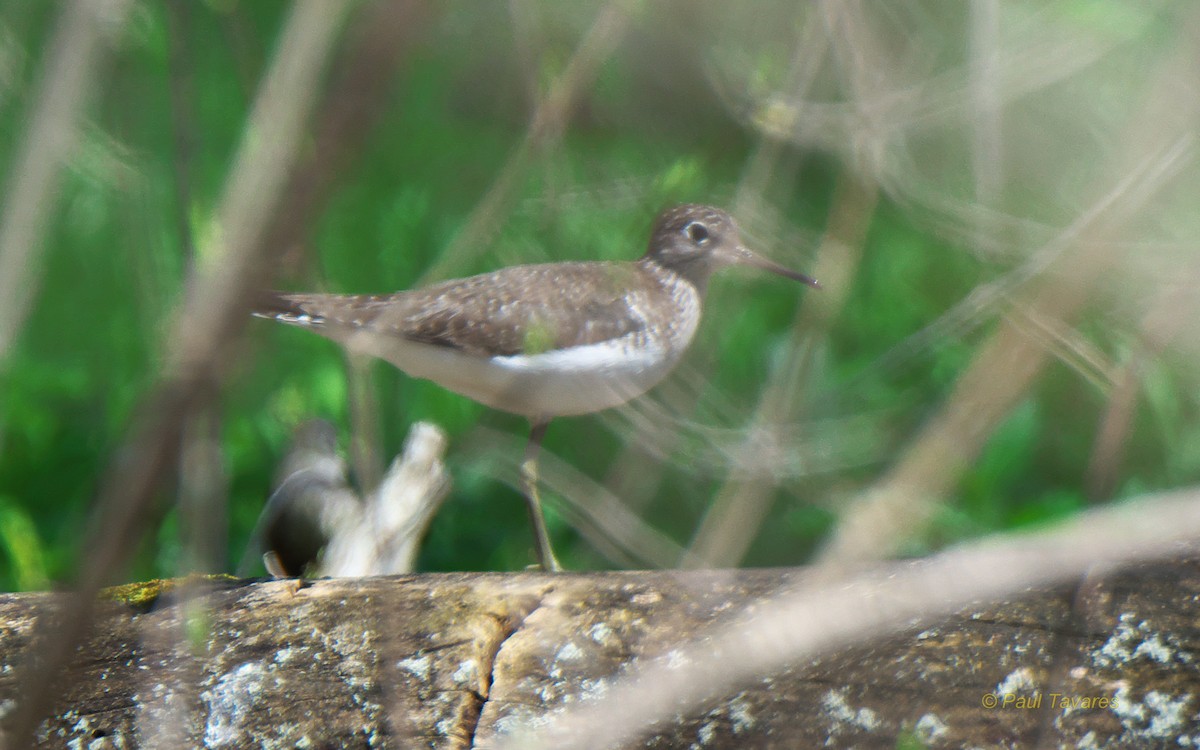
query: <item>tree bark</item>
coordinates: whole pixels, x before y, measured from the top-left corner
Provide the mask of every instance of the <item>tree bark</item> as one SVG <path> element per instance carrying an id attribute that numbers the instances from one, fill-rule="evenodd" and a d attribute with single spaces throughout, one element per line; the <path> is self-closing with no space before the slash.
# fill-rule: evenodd
<path id="1" fill-rule="evenodd" d="M 47 747 L 298 747 L 483 748 L 565 704 L 602 697 L 608 685 L 646 659 L 662 655 L 811 574 L 793 570 L 631 572 L 557 575 L 472 573 L 320 580 L 299 588 L 294 581 L 206 581 L 113 590 L 59 690 L 56 712 L 39 727 L 38 740 Z M 1139 566 L 964 611 L 940 624 L 780 668 L 692 715 L 675 717 L 633 746 L 654 748 L 1171 747 L 1200 744 L 1200 560 Z M 0 718 L 13 713 L 36 666 L 28 662 L 49 618 L 69 616 L 58 594 L 0 595 Z"/>

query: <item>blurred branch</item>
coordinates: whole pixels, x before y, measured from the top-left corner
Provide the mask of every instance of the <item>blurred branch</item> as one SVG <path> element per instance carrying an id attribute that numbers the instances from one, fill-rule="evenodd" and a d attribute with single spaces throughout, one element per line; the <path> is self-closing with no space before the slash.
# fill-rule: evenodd
<path id="1" fill-rule="evenodd" d="M 763 133 L 742 172 L 733 206 L 734 216 L 744 217 L 751 211 L 758 213 L 761 209 L 762 199 L 771 185 L 780 184 L 793 175 L 794 169 L 780 170 L 780 158 L 796 154 L 796 149 L 790 142 Z M 828 54 L 829 38 L 824 25 L 805 15 L 799 38 L 795 46 L 785 88 L 801 100 L 806 98 Z M 721 91 L 723 98 L 729 99 L 729 92 Z M 803 116 L 802 109 L 794 114 L 799 117 Z"/>
<path id="2" fill-rule="evenodd" d="M 90 96 L 100 87 L 95 84 L 102 70 L 104 41 L 121 33 L 130 0 L 80 0 L 62 5 L 62 12 L 46 51 L 44 65 L 35 86 L 36 100 L 8 174 L 0 216 L 0 368 L 5 364 L 9 350 L 22 327 L 40 283 L 43 234 L 58 197 L 61 168 L 72 155 L 78 138 L 78 121 Z"/>
<path id="3" fill-rule="evenodd" d="M 972 142 L 971 155 L 976 199 L 985 206 L 996 206 L 1004 185 L 1003 133 L 1001 93 L 1002 89 L 1000 29 L 1001 11 L 999 0 L 970 0 L 970 82 L 969 91 L 972 108 L 971 127 Z"/>
<path id="4" fill-rule="evenodd" d="M 1053 530 L 994 539 L 951 550 L 912 564 L 886 566 L 845 578 L 818 577 L 747 610 L 739 617 L 655 659 L 639 663 L 592 700 L 575 702 L 523 729 L 511 726 L 497 750 L 570 749 L 625 746 L 673 717 L 696 712 L 712 700 L 754 680 L 773 676 L 789 665 L 806 662 L 832 650 L 927 625 L 966 606 L 1047 585 L 1079 579 L 1085 575 L 1124 564 L 1180 557 L 1195 552 L 1200 534 L 1200 488 L 1153 496 L 1084 514 Z"/>
<path id="5" fill-rule="evenodd" d="M 1186 134 L 1173 146 L 1139 164 L 1130 165 L 1129 169 L 1106 194 L 1077 216 L 1072 223 L 1028 256 L 1018 267 L 974 288 L 966 297 L 940 315 L 932 322 L 883 353 L 866 368 L 867 372 L 896 368 L 915 352 L 947 339 L 961 339 L 981 325 L 1004 306 L 1010 305 L 1018 290 L 1033 283 L 1040 277 L 1053 277 L 1053 272 L 1071 262 L 1068 257 L 1088 238 L 1098 236 L 1095 228 L 1123 209 L 1128 202 L 1151 205 L 1150 197 L 1144 192 L 1160 190 L 1173 173 L 1183 170 L 1182 163 L 1193 146 Z M 1022 313 L 1032 320 L 1037 320 L 1041 329 L 1060 330 L 1066 327 L 1064 321 L 1052 322 L 1036 310 L 1027 310 Z M 1104 240 L 1112 245 L 1111 252 L 1120 243 L 1110 238 Z M 1091 273 L 1092 267 L 1085 265 L 1084 272 Z"/>
<path id="6" fill-rule="evenodd" d="M 280 37 L 279 48 L 264 79 L 208 237 L 208 251 L 166 340 L 167 368 L 157 389 L 147 396 L 124 449 L 116 459 L 98 497 L 95 533 L 84 543 L 87 559 L 65 617 L 46 617 L 60 623 L 48 636 L 41 657 L 27 665 L 25 698 L 14 721 L 12 739 L 22 746 L 56 694 L 63 665 L 87 631 L 99 587 L 110 581 L 136 547 L 156 493 L 176 457 L 185 415 L 220 378 L 221 366 L 240 339 L 252 298 L 271 276 L 275 259 L 302 235 L 341 166 L 356 149 L 382 107 L 397 64 L 420 16 L 416 4 L 375 3 L 364 6 L 341 75 L 331 88 L 313 147 L 303 168 L 292 172 L 316 97 L 325 63 L 352 2 L 331 0 L 305 0 L 296 5 Z"/>
<path id="7" fill-rule="evenodd" d="M 601 65 L 617 46 L 628 25 L 634 0 L 610 0 L 602 8 L 561 75 L 552 83 L 547 94 L 538 104 L 524 138 L 448 247 L 421 277 L 420 282 L 443 278 L 483 253 L 514 199 L 519 177 L 536 155 L 551 146 L 560 139 L 581 91 L 592 84 Z"/>
<path id="8" fill-rule="evenodd" d="M 178 536 L 184 553 L 176 572 L 180 575 L 221 572 L 226 569 L 227 563 L 229 477 L 221 435 L 220 413 L 206 396 L 200 396 L 202 405 L 188 413 L 181 429 L 178 490 L 179 522 Z"/>
<path id="9" fill-rule="evenodd" d="M 835 194 L 826 235 L 817 254 L 814 275 L 822 281 L 823 290 L 807 293 L 795 316 L 784 362 L 772 371 L 744 442 L 737 452 L 751 455 L 762 449 L 759 433 L 775 431 L 779 425 L 798 422 L 801 417 L 802 395 L 816 341 L 827 334 L 829 325 L 845 302 L 860 261 L 862 250 L 878 197 L 877 186 L 848 171 L 843 171 Z M 751 473 L 735 470 L 704 517 L 689 548 L 693 560 L 712 567 L 736 566 L 744 557 L 768 512 L 779 482 L 785 475 L 778 473 Z"/>
<path id="10" fill-rule="evenodd" d="M 654 568 L 671 568 L 687 557 L 687 552 L 666 535 L 646 523 L 618 497 L 544 448 L 539 457 L 539 482 L 555 493 L 548 496 L 556 509 L 592 546 L 618 565 L 648 565 Z M 496 431 L 479 428 L 474 431 L 475 439 L 459 447 L 475 457 L 493 454 L 502 467 L 499 478 L 514 489 L 521 490 L 518 467 L 512 457 L 519 456 L 523 442 Z"/>
<path id="11" fill-rule="evenodd" d="M 1091 500 L 1106 499 L 1114 490 L 1121 475 L 1124 455 L 1132 431 L 1137 402 L 1147 364 L 1160 356 L 1170 343 L 1190 324 L 1194 323 L 1197 311 L 1196 284 L 1200 276 L 1200 267 L 1194 266 L 1162 284 L 1152 305 L 1142 318 L 1134 348 L 1112 377 L 1113 384 L 1105 410 L 1098 425 L 1085 476 L 1085 487 Z"/>
<path id="12" fill-rule="evenodd" d="M 1084 485 L 1088 498 L 1093 501 L 1107 500 L 1112 494 L 1120 476 L 1127 443 L 1131 435 L 1143 369 L 1150 354 L 1143 345 L 1138 345 L 1118 371 L 1104 412 L 1098 425 L 1084 478 Z"/>
<path id="13" fill-rule="evenodd" d="M 759 99 L 729 104 L 732 110 L 741 111 L 764 132 L 804 147 L 827 149 L 834 153 L 848 153 L 852 160 L 880 153 L 862 148 L 913 130 L 926 131 L 987 115 L 992 106 L 1007 107 L 1069 80 L 1128 43 L 1132 35 L 1146 29 L 1131 29 L 1119 34 L 1064 34 L 1052 20 L 1057 11 L 1052 5 L 1021 6 L 1022 34 L 1003 37 L 1003 54 L 973 49 L 969 69 L 952 68 L 932 74 L 919 62 L 928 59 L 922 54 L 911 55 L 911 59 L 897 59 L 895 53 L 921 46 L 930 18 L 920 15 L 906 27 L 900 20 L 912 4 L 883 4 L 850 0 L 832 0 L 819 6 L 832 39 L 840 40 L 856 58 L 859 71 L 879 80 L 878 97 L 866 103 L 870 117 L 863 119 L 863 101 L 841 101 L 824 97 L 801 100 L 787 92 L 773 93 Z M 991 32 L 990 9 L 972 6 L 971 42 L 987 41 Z M 896 183 L 888 177 L 911 177 L 911 172 L 887 171 L 875 174 L 884 189 L 899 196 L 913 195 L 916 185 Z M 961 208 L 960 198 L 947 198 L 942 184 L 919 196 L 927 203 L 945 202 Z M 977 134 L 974 144 L 989 148 L 987 132 Z M 996 87 L 990 92 L 971 91 L 972 87 L 987 82 Z M 860 170 L 870 172 L 879 162 L 856 163 Z M 1012 10 L 1011 4 L 998 3 L 1000 11 Z M 737 95 L 756 89 L 745 86 Z M 1146 4 L 1167 6 L 1170 1 Z"/>
<path id="14" fill-rule="evenodd" d="M 936 503 L 954 484 L 983 448 L 994 429 L 1027 392 L 1049 359 L 1047 350 L 1008 319 L 980 349 L 938 414 L 925 426 L 891 470 L 851 506 L 822 557 L 828 562 L 846 562 L 888 555 L 907 534 L 919 533 L 932 514 Z M 1026 319 L 1066 322 L 1078 313 L 1098 280 L 1113 266 L 1123 238 L 1137 219 L 1157 206 L 1154 201 L 1188 166 L 1195 167 L 1196 116 L 1200 111 L 1200 96 L 1188 83 L 1198 75 L 1196 53 L 1200 14 L 1193 13 L 1173 52 L 1153 75 L 1144 101 L 1130 110 L 1134 114 L 1126 126 L 1125 150 L 1103 172 L 1106 181 L 1100 183 L 1104 211 L 1090 210 L 1068 233 L 1075 237 L 1070 246 L 1049 256 L 1038 287 L 1022 303 Z"/>
<path id="15" fill-rule="evenodd" d="M 780 426 L 801 421 L 804 384 L 809 377 L 813 352 L 846 300 L 861 258 L 862 250 L 878 198 L 878 188 L 873 179 L 853 165 L 843 168 L 833 199 L 826 233 L 816 255 L 812 272 L 824 285 L 819 294 L 806 293 L 794 319 L 784 361 L 770 373 L 746 438 L 736 453 L 749 456 L 761 449 L 762 433 L 778 432 Z M 888 67 L 877 57 L 883 45 L 864 42 L 873 34 L 860 3 L 828 2 L 819 4 L 821 23 L 811 22 L 798 50 L 789 88 L 796 101 L 805 100 L 828 47 L 833 61 L 844 71 L 850 104 L 866 123 L 889 85 L 880 76 Z M 700 525 L 689 549 L 694 559 L 715 567 L 734 566 L 742 560 L 770 510 L 782 474 L 735 472 L 720 490 Z M 770 173 L 768 166 L 758 165 L 754 179 L 765 182 Z M 777 150 L 780 145 L 765 137 Z M 744 191 L 739 199 L 749 198 Z"/>
<path id="16" fill-rule="evenodd" d="M 377 491 L 383 475 L 383 461 L 380 414 L 375 395 L 373 372 L 373 361 L 369 358 L 347 350 L 345 356 L 347 367 L 347 397 L 351 426 L 350 450 L 351 464 L 360 491 L 365 495 Z"/>
<path id="17" fill-rule="evenodd" d="M 173 171 L 175 179 L 175 218 L 180 242 L 189 268 L 196 262 L 196 248 L 189 215 L 192 203 L 192 164 L 197 142 L 196 115 L 193 103 L 196 98 L 193 71 L 194 60 L 191 36 L 193 32 L 192 4 L 184 0 L 172 0 L 165 5 L 168 36 L 168 90 L 172 121 L 173 149 Z"/>
<path id="18" fill-rule="evenodd" d="M 187 417 L 182 429 L 178 500 L 180 519 L 178 534 L 184 554 L 178 574 L 222 571 L 225 565 L 228 518 L 229 479 L 221 443 L 221 414 L 206 396 Z M 164 6 L 168 38 L 168 85 L 173 143 L 172 161 L 175 192 L 175 221 L 179 244 L 189 273 L 195 269 L 198 257 L 190 212 L 192 206 L 193 160 L 197 143 L 195 101 L 192 5 L 186 0 L 173 0 Z"/>
<path id="19" fill-rule="evenodd" d="M 878 461 L 882 455 L 882 444 L 878 413 L 773 425 L 772 430 L 748 434 L 746 428 L 713 426 L 678 416 L 680 410 L 660 401 L 655 393 L 649 393 L 596 417 L 613 429 L 638 441 L 641 449 L 664 460 L 685 460 L 697 474 L 708 476 L 724 476 L 730 467 L 751 474 L 766 474 L 793 478 L 832 473 L 847 468 Z M 665 384 L 658 387 L 668 395 L 680 381 L 678 372 Z M 756 439 L 754 451 L 745 450 L 748 438 Z"/>

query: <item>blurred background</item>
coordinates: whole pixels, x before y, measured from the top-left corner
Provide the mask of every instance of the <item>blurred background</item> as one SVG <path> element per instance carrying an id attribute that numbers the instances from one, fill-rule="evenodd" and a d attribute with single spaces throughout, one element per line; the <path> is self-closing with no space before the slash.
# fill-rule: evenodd
<path id="1" fill-rule="evenodd" d="M 265 250 L 264 284 L 302 291 L 383 293 L 517 263 L 639 257 L 655 213 L 677 202 L 705 202 L 730 209 L 756 251 L 822 279 L 820 293 L 749 270 L 716 277 L 695 345 L 670 380 L 625 408 L 551 424 L 541 465 L 551 531 L 562 562 L 571 570 L 686 565 L 792 566 L 822 560 L 921 554 L 971 537 L 1044 523 L 1104 503 L 1200 479 L 1197 319 L 1200 86 L 1200 8 L 1188 1 L 708 1 L 351 3 L 331 18 L 330 48 L 296 157 L 319 165 L 331 137 L 344 155 L 309 212 L 284 198 L 269 217 L 299 238 Z M 0 4 L 0 494 L 0 590 L 36 589 L 71 582 L 90 552 L 120 472 L 142 460 L 136 425 L 157 418 L 154 398 L 178 366 L 176 326 L 197 277 L 226 262 L 215 220 L 244 155 L 238 144 L 270 144 L 276 128 L 249 126 L 262 81 L 301 2 L 83 0 Z M 366 485 L 419 419 L 446 429 L 452 488 L 418 556 L 419 570 L 517 570 L 535 560 L 516 476 L 528 425 L 379 363 L 355 367 L 334 343 L 238 311 L 225 356 L 174 425 L 169 461 L 155 473 L 115 580 L 235 569 L 296 426 L 315 416 L 333 421 L 343 452 L 357 444 L 355 481 Z M 353 64 L 360 49 L 383 50 L 393 69 Z M 54 101 L 55 82 L 81 81 L 74 96 Z"/>

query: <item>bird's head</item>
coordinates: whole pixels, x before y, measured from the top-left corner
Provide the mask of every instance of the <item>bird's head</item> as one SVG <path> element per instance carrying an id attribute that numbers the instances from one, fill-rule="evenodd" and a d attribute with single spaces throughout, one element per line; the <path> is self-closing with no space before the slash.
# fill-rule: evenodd
<path id="1" fill-rule="evenodd" d="M 682 275 L 703 291 L 710 273 L 720 268 L 735 265 L 755 267 L 819 288 L 817 281 L 805 274 L 786 268 L 751 251 L 743 243 L 735 220 L 724 210 L 704 205 L 686 204 L 664 210 L 656 219 L 646 254 L 643 258 Z"/>

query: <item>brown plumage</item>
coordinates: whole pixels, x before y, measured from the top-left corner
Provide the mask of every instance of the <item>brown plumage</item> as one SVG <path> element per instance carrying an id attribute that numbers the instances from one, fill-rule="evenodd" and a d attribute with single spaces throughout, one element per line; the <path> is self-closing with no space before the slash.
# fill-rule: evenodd
<path id="1" fill-rule="evenodd" d="M 645 321 L 630 308 L 625 292 L 636 276 L 645 275 L 643 270 L 616 263 L 584 262 L 515 266 L 488 273 L 387 295 L 276 294 L 259 310 L 258 314 L 313 327 L 365 328 L 383 334 L 398 335 L 412 341 L 452 348 L 473 356 L 504 356 L 568 348 L 615 339 L 645 329 Z"/>
<path id="2" fill-rule="evenodd" d="M 725 211 L 707 206 L 685 205 L 663 211 L 655 221 L 645 256 L 633 262 L 572 262 L 515 266 L 488 273 L 388 295 L 343 295 L 272 293 L 254 314 L 310 329 L 359 353 L 385 359 L 410 375 L 428 379 L 489 406 L 527 416 L 533 425 L 522 472 L 542 568 L 558 570 L 542 518 L 536 480 L 536 453 L 547 424 L 555 416 L 587 413 L 620 405 L 657 384 L 676 365 L 698 328 L 702 301 L 711 272 L 728 265 L 750 265 L 815 286 L 815 280 L 757 256 L 742 245 L 735 221 Z"/>
<path id="3" fill-rule="evenodd" d="M 670 310 L 678 282 L 688 282 L 702 298 L 711 272 L 722 265 L 741 263 L 760 267 L 815 285 L 811 279 L 759 258 L 741 247 L 736 225 L 726 212 L 706 206 L 684 205 L 662 212 L 655 222 L 646 254 L 635 263 L 571 262 L 513 266 L 487 273 L 387 295 L 345 295 L 274 293 L 264 299 L 255 314 L 317 330 L 335 339 L 356 328 L 456 350 L 473 356 L 488 357 L 539 353 L 622 339 L 645 331 L 650 324 L 639 304 L 652 309 Z M 642 299 L 630 297 L 631 288 L 641 291 Z"/>

